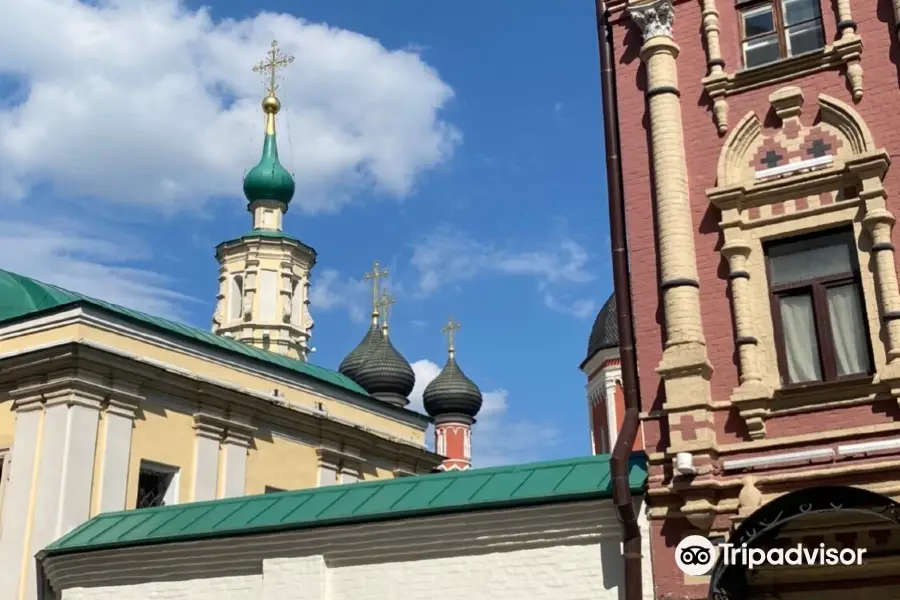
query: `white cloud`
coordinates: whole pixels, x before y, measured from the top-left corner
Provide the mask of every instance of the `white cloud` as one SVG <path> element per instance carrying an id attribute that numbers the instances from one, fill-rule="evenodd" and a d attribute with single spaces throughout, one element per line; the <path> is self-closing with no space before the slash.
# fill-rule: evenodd
<path id="1" fill-rule="evenodd" d="M 483 392 L 483 405 L 477 417 L 477 422 L 473 429 L 473 466 L 484 467 L 527 462 L 533 460 L 540 460 L 543 451 L 557 443 L 560 438 L 559 431 L 545 422 L 531 421 L 512 417 L 507 413 L 509 392 L 505 389 L 500 388 L 487 392 Z M 442 367 L 426 358 L 415 362 L 411 365 L 416 376 L 416 384 L 410 396 L 411 403 L 407 408 L 424 413 L 422 397 L 425 388 L 440 372 Z"/>
<path id="2" fill-rule="evenodd" d="M 345 309 L 353 322 L 363 322 L 367 316 L 365 309 L 367 301 L 372 295 L 364 281 L 344 276 L 334 269 L 325 269 L 320 273 L 314 274 L 310 289 L 310 302 L 312 309 L 326 310 Z"/>
<path id="3" fill-rule="evenodd" d="M 590 257 L 585 248 L 572 239 L 563 238 L 545 248 L 527 249 L 503 247 L 481 241 L 460 231 L 445 226 L 423 236 L 414 244 L 411 262 L 418 275 L 418 292 L 422 297 L 434 293 L 441 285 L 452 285 L 491 273 L 530 277 L 537 279 L 539 289 L 544 290 L 554 284 L 578 284 L 588 282 L 594 278 L 588 269 Z M 586 310 L 586 304 L 581 304 L 574 308 L 562 311 L 568 314 L 577 314 Z M 550 308 L 558 309 L 556 304 Z"/>
<path id="4" fill-rule="evenodd" d="M 197 300 L 171 290 L 172 280 L 154 271 L 130 266 L 135 262 L 145 258 L 149 255 L 131 239 L 115 239 L 107 232 L 101 234 L 80 228 L 68 222 L 42 226 L 14 222 L 5 224 L 0 235 L 0 268 L 8 270 L 96 298 L 159 316 L 181 320 L 185 320 L 187 305 Z"/>
<path id="5" fill-rule="evenodd" d="M 175 210 L 200 207 L 206 197 L 240 194 L 240 176 L 258 160 L 262 139 L 261 80 L 250 68 L 264 57 L 273 38 L 296 59 L 278 90 L 285 107 L 279 119 L 281 158 L 297 175 L 296 207 L 309 213 L 332 211 L 351 201 L 364 186 L 400 199 L 412 191 L 419 173 L 447 159 L 461 139 L 459 132 L 440 117 L 440 110 L 453 98 L 453 90 L 411 49 L 389 50 L 370 37 L 286 15 L 264 13 L 242 20 L 215 20 L 207 9 L 190 10 L 177 0 L 3 0 L 0 4 L 0 76 L 18 85 L 0 106 L 0 195 L 21 199 L 38 183 L 48 182 L 72 196 L 94 196 L 113 202 Z"/>
<path id="6" fill-rule="evenodd" d="M 554 311 L 581 319 L 591 318 L 595 316 L 598 311 L 598 303 L 592 299 L 577 299 L 570 302 L 564 302 L 559 300 L 548 292 L 544 292 L 544 305 Z"/>

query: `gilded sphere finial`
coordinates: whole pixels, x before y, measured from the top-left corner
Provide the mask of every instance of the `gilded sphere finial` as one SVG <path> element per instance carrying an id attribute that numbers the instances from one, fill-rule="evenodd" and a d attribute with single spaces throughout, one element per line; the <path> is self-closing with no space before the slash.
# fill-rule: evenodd
<path id="1" fill-rule="evenodd" d="M 267 114 L 276 114 L 280 111 L 281 105 L 280 101 L 273 95 L 268 95 L 263 99 L 262 103 L 262 107 L 263 111 Z"/>

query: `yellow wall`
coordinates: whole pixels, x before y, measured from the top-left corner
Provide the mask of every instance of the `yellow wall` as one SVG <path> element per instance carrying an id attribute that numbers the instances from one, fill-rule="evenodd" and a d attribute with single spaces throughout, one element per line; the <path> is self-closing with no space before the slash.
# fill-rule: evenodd
<path id="1" fill-rule="evenodd" d="M 263 494 L 266 486 L 287 490 L 301 489 L 316 487 L 318 483 L 318 461 L 315 449 L 308 445 L 271 434 L 268 430 L 258 430 L 254 443 L 256 447 L 250 449 L 247 465 L 246 495 Z"/>
<path id="2" fill-rule="evenodd" d="M 133 432 L 130 464 L 127 488 L 126 509 L 135 508 L 139 472 L 141 459 L 179 468 L 179 502 L 192 502 L 193 491 L 195 440 L 192 416 L 145 402 L 137 418 Z"/>
<path id="3" fill-rule="evenodd" d="M 118 334 L 83 325 L 81 333 L 85 339 L 101 344 L 117 348 L 136 356 L 144 357 L 177 366 L 194 373 L 199 373 L 206 377 L 231 383 L 261 393 L 270 394 L 273 388 L 277 387 L 283 392 L 285 401 L 314 410 L 317 402 L 323 402 L 331 416 L 342 419 L 424 445 L 425 434 L 422 430 L 323 396 L 319 396 L 297 389 L 288 388 L 265 378 L 242 372 L 192 356 L 124 337 Z"/>

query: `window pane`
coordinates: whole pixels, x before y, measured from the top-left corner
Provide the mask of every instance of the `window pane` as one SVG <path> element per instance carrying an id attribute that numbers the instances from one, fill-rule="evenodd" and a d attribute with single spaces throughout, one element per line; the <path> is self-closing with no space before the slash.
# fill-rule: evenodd
<path id="1" fill-rule="evenodd" d="M 806 25 L 798 26 L 787 31 L 786 39 L 788 50 L 788 55 L 795 55 L 816 50 L 824 46 L 824 37 L 821 25 L 818 21 Z"/>
<path id="2" fill-rule="evenodd" d="M 841 232 L 814 238 L 778 244 L 769 247 L 767 253 L 769 257 L 771 273 L 771 284 L 775 286 L 806 281 L 831 275 L 853 272 L 855 264 L 852 253 L 855 248 L 851 246 L 853 239 L 849 232 Z"/>
<path id="3" fill-rule="evenodd" d="M 818 0 L 783 0 L 783 4 L 785 25 L 788 26 L 810 20 L 819 18 L 819 5 Z"/>
<path id="4" fill-rule="evenodd" d="M 834 350 L 838 376 L 869 372 L 868 344 L 863 309 L 857 284 L 852 284 L 827 289 L 828 313 L 834 340 Z"/>
<path id="5" fill-rule="evenodd" d="M 821 369 L 819 358 L 819 348 L 816 334 L 812 300 L 811 296 L 805 295 L 793 295 L 779 298 L 779 304 L 788 373 L 787 378 L 789 383 L 799 383 L 822 380 Z"/>
<path id="6" fill-rule="evenodd" d="M 743 11 L 742 16 L 744 23 L 744 31 L 745 39 L 775 31 L 774 19 L 771 5 L 760 6 L 749 10 Z"/>
<path id="7" fill-rule="evenodd" d="M 755 67 L 775 61 L 780 58 L 780 54 L 777 36 L 773 34 L 744 43 L 744 50 L 745 66 L 749 68 Z"/>

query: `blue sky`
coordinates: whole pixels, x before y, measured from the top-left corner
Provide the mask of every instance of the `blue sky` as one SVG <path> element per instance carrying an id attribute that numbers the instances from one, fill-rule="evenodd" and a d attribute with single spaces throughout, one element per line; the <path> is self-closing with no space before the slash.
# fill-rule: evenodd
<path id="1" fill-rule="evenodd" d="M 0 266 L 147 311 L 208 328 L 217 284 L 213 246 L 250 229 L 240 178 L 258 159 L 262 138 L 261 83 L 251 71 L 273 38 L 297 59 L 282 79 L 279 141 L 282 159 L 299 184 L 284 228 L 319 251 L 313 280 L 314 362 L 334 368 L 364 334 L 368 295 L 360 277 L 377 258 L 391 271 L 390 287 L 397 299 L 391 322 L 394 342 L 425 380 L 447 355 L 440 328 L 451 313 L 463 326 L 457 337 L 460 364 L 488 396 L 484 416 L 477 428 L 473 451 L 476 464 L 559 458 L 589 452 L 584 377 L 579 370 L 593 316 L 611 291 L 593 5 L 587 0 L 518 0 L 514 2 L 389 0 L 226 0 L 209 5 L 161 0 L 7 0 L 0 9 L 0 196 L 7 223 L 0 235 Z"/>

